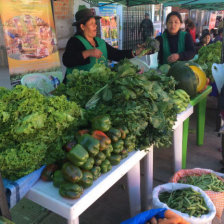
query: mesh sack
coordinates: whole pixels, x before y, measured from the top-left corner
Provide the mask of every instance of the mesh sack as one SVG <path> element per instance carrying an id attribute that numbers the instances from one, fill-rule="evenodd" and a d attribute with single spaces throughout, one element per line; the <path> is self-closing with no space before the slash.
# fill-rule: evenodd
<path id="1" fill-rule="evenodd" d="M 180 170 L 174 174 L 174 175 L 171 180 L 171 182 L 176 183 L 182 178 L 188 176 L 195 175 L 199 175 L 212 173 L 216 174 L 219 179 L 223 181 L 224 181 L 224 175 L 213 171 L 208 169 L 194 168 L 196 169 L 190 169 Z M 216 208 L 216 214 L 217 218 L 221 219 L 223 210 L 224 208 L 224 192 L 205 191 L 206 195 L 207 194 L 214 204 Z"/>

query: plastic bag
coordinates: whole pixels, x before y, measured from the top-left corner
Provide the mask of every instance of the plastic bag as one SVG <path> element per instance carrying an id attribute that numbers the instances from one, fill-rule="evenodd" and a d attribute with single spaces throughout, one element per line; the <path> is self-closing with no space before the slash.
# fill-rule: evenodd
<path id="1" fill-rule="evenodd" d="M 199 188 L 191 185 L 175 183 L 169 183 L 161 185 L 160 185 L 154 188 L 153 191 L 153 207 L 156 208 L 165 208 L 169 209 L 182 217 L 187 221 L 192 224 L 211 224 L 213 219 L 214 218 L 216 213 L 216 209 L 210 198 L 206 195 L 206 193 Z M 209 213 L 205 215 L 203 215 L 199 218 L 197 218 L 193 216 L 190 217 L 187 213 L 182 213 L 179 211 L 172 209 L 167 206 L 167 204 L 163 203 L 159 200 L 159 194 L 163 192 L 171 192 L 179 189 L 183 189 L 185 188 L 191 188 L 196 191 L 201 193 L 201 194 L 204 199 L 206 204 L 209 209 Z"/>
<path id="2" fill-rule="evenodd" d="M 138 66 L 138 68 L 143 72 L 141 73 L 146 72 L 150 69 L 150 68 L 146 62 L 141 59 L 134 57 L 136 58 L 129 59 L 129 61 L 133 64 Z M 144 55 L 142 58 L 145 57 Z"/>
<path id="3" fill-rule="evenodd" d="M 219 93 L 221 92 L 221 88 L 223 87 L 224 83 L 224 64 L 218 64 L 214 63 L 212 66 L 212 74 L 214 79 Z"/>
<path id="4" fill-rule="evenodd" d="M 150 66 L 148 67 L 155 69 L 159 68 L 158 67 L 158 52 L 157 52 L 153 54 L 150 54 Z"/>
<path id="5" fill-rule="evenodd" d="M 195 174 L 199 175 L 213 173 L 217 175 L 219 177 L 223 178 L 222 181 L 224 178 L 224 174 L 219 173 L 215 172 L 214 171 L 209 169 L 196 168 L 194 169 L 186 169 L 180 170 L 174 174 L 174 175 L 171 180 L 171 182 L 176 183 L 182 178 L 186 176 L 195 175 Z M 216 214 L 217 218 L 221 218 L 224 207 L 224 192 L 205 191 L 206 195 L 207 194 L 214 204 L 216 208 Z"/>
<path id="6" fill-rule="evenodd" d="M 148 221 L 155 216 L 157 217 L 155 218 L 164 218 L 164 214 L 167 209 L 163 208 L 159 208 L 157 209 L 152 209 L 141 213 L 127 220 L 122 222 L 121 224 L 144 224 Z"/>
<path id="7" fill-rule="evenodd" d="M 47 76 L 40 73 L 34 73 L 32 74 L 28 74 L 23 76 L 21 80 L 21 84 L 26 86 L 29 88 L 36 88 L 38 91 L 44 95 L 49 95 L 49 93 L 53 91 L 60 83 L 59 79 L 52 76 L 51 75 L 49 79 Z M 55 78 L 57 82 L 56 84 L 55 80 Z"/>

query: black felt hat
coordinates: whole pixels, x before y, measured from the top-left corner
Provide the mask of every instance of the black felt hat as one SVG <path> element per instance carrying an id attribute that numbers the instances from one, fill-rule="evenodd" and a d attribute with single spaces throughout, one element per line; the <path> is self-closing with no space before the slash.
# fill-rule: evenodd
<path id="1" fill-rule="evenodd" d="M 96 16 L 93 10 L 86 8 L 79 10 L 75 15 L 76 22 L 73 23 L 72 26 L 77 26 L 75 25 L 81 24 L 86 21 L 87 21 L 91 18 L 99 19 L 101 18 L 100 16 Z"/>

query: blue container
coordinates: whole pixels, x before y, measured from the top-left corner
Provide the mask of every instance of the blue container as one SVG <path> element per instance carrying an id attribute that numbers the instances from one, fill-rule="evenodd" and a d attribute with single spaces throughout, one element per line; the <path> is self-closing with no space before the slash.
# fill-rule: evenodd
<path id="1" fill-rule="evenodd" d="M 210 84 L 212 87 L 212 91 L 209 95 L 209 96 L 213 96 L 218 97 L 219 93 L 218 94 L 218 90 L 215 82 L 214 82 Z"/>

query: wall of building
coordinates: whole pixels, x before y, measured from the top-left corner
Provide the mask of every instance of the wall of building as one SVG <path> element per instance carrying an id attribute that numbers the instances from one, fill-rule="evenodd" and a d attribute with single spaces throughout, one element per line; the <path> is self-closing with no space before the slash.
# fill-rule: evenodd
<path id="1" fill-rule="evenodd" d="M 55 22 L 56 31 L 58 44 L 58 48 L 61 49 L 65 48 L 67 42 L 69 38 L 70 37 L 71 37 L 74 32 L 74 28 L 72 27 L 72 23 L 74 19 L 74 0 L 56 0 L 58 1 L 53 1 L 53 5 Z"/>

